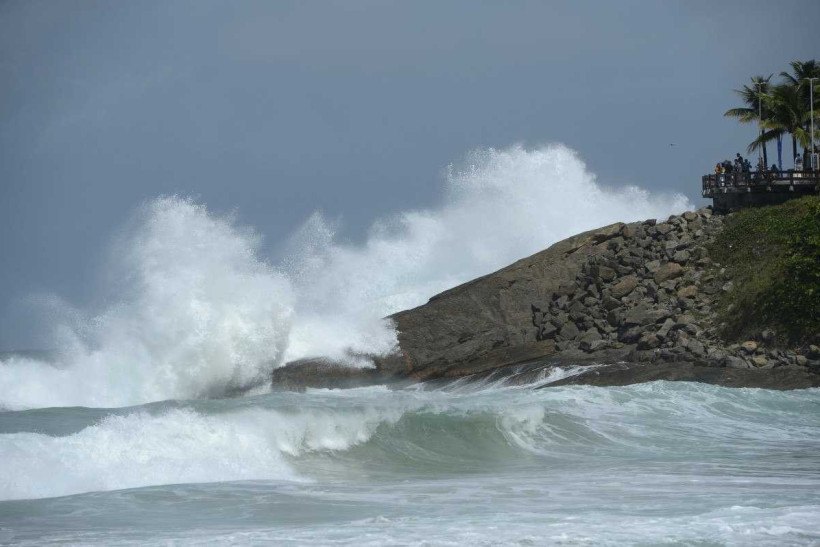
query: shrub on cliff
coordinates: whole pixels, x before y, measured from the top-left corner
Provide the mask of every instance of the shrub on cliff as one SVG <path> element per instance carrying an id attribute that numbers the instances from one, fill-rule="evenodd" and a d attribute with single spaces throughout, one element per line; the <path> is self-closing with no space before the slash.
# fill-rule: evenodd
<path id="1" fill-rule="evenodd" d="M 728 217 L 724 229 L 716 238 L 710 249 L 710 255 L 723 266 L 733 286 L 718 301 L 718 313 L 724 326 L 722 334 L 728 340 L 739 340 L 753 337 L 765 329 L 773 329 L 778 335 L 779 342 L 790 345 L 805 343 L 820 332 L 820 197 L 812 196 L 787 202 L 783 205 L 743 210 Z"/>

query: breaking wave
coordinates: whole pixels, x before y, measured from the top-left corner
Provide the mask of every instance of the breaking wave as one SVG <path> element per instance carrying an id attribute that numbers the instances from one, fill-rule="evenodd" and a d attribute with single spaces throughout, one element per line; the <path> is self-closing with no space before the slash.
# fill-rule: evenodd
<path id="1" fill-rule="evenodd" d="M 699 462 L 728 469 L 737 464 L 737 450 L 764 467 L 779 457 L 786 442 L 793 453 L 813 457 L 817 442 L 817 390 L 786 392 L 722 388 L 691 383 L 658 382 L 620 388 L 568 387 L 533 390 L 528 387 L 489 388 L 470 392 L 409 390 L 391 391 L 383 387 L 348 390 L 314 390 L 304 394 L 274 393 L 248 400 L 210 401 L 167 408 L 149 406 L 96 416 L 97 411 L 73 408 L 75 424 L 87 418 L 87 425 L 45 433 L 26 430 L 0 434 L 0 499 L 28 499 L 153 485 L 251 480 L 295 482 L 362 477 L 390 480 L 405 478 L 457 476 L 467 473 L 491 474 L 494 469 L 509 469 L 522 465 L 593 469 L 605 462 L 678 462 L 691 466 Z M 57 410 L 6 413 L 1 426 L 31 423 L 26 413 L 39 412 L 38 423 L 65 423 L 67 409 Z M 790 481 L 790 468 L 797 472 L 814 461 L 797 457 L 777 463 L 783 481 Z"/>
<path id="2" fill-rule="evenodd" d="M 394 331 L 384 316 L 423 303 L 433 294 L 503 266 L 577 232 L 614 222 L 667 216 L 691 206 L 682 195 L 656 195 L 636 187 L 608 188 L 598 183 L 575 152 L 558 144 L 530 150 L 520 147 L 473 151 L 461 165 L 447 168 L 444 197 L 439 205 L 375 220 L 365 241 L 357 245 L 337 243 L 334 228 L 317 212 L 290 237 L 284 257 L 267 259 L 259 254 L 259 236 L 229 216 L 217 216 L 189 198 L 161 197 L 143 206 L 112 247 L 110 273 L 113 288 L 99 289 L 112 295 L 102 307 L 54 315 L 71 317 L 53 326 L 58 354 L 55 364 L 17 356 L 0 363 L 0 407 L 19 408 L 58 406 L 124 406 L 160 400 L 218 396 L 264 383 L 271 370 L 289 359 L 321 355 L 358 362 L 350 355 L 386 353 L 397 344 Z"/>

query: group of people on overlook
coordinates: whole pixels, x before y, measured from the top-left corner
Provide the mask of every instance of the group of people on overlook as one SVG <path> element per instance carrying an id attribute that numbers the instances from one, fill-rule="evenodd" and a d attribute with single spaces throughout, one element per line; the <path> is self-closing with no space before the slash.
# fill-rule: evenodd
<path id="1" fill-rule="evenodd" d="M 726 160 L 719 162 L 715 165 L 715 174 L 727 174 L 743 172 L 751 172 L 752 168 L 752 164 L 748 159 L 741 156 L 738 152 L 735 158 L 733 161 Z M 767 168 L 761 157 L 758 162 L 757 169 L 758 172 L 769 171 L 779 173 L 779 169 L 775 163 L 769 168 Z"/>

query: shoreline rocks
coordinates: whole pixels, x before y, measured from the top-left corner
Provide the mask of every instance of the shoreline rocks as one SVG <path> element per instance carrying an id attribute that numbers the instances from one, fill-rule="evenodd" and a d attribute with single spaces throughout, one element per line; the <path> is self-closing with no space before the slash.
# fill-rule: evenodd
<path id="1" fill-rule="evenodd" d="M 675 379 L 674 365 L 762 371 L 787 367 L 807 386 L 820 384 L 820 348 L 786 349 L 773 347 L 774 332 L 764 330 L 757 339 L 726 345 L 719 338 L 714 301 L 732 286 L 717 257 L 710 257 L 707 249 L 726 219 L 705 208 L 670 217 L 665 221 L 650 220 L 626 224 L 618 223 L 574 236 L 496 272 L 457 286 L 431 298 L 428 303 L 393 315 L 401 353 L 376 365 L 380 375 L 417 381 L 466 376 L 539 359 L 612 363 L 623 362 L 659 366 L 654 374 Z M 689 375 L 711 382 L 729 373 Z"/>

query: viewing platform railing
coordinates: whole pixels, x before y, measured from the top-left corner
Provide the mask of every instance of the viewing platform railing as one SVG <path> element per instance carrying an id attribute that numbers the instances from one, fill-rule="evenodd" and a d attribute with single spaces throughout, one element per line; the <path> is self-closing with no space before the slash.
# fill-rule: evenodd
<path id="1" fill-rule="evenodd" d="M 706 198 L 713 198 L 718 195 L 733 193 L 773 193 L 790 192 L 809 193 L 820 190 L 820 172 L 814 171 L 756 171 L 706 175 L 702 177 L 702 196 Z"/>

